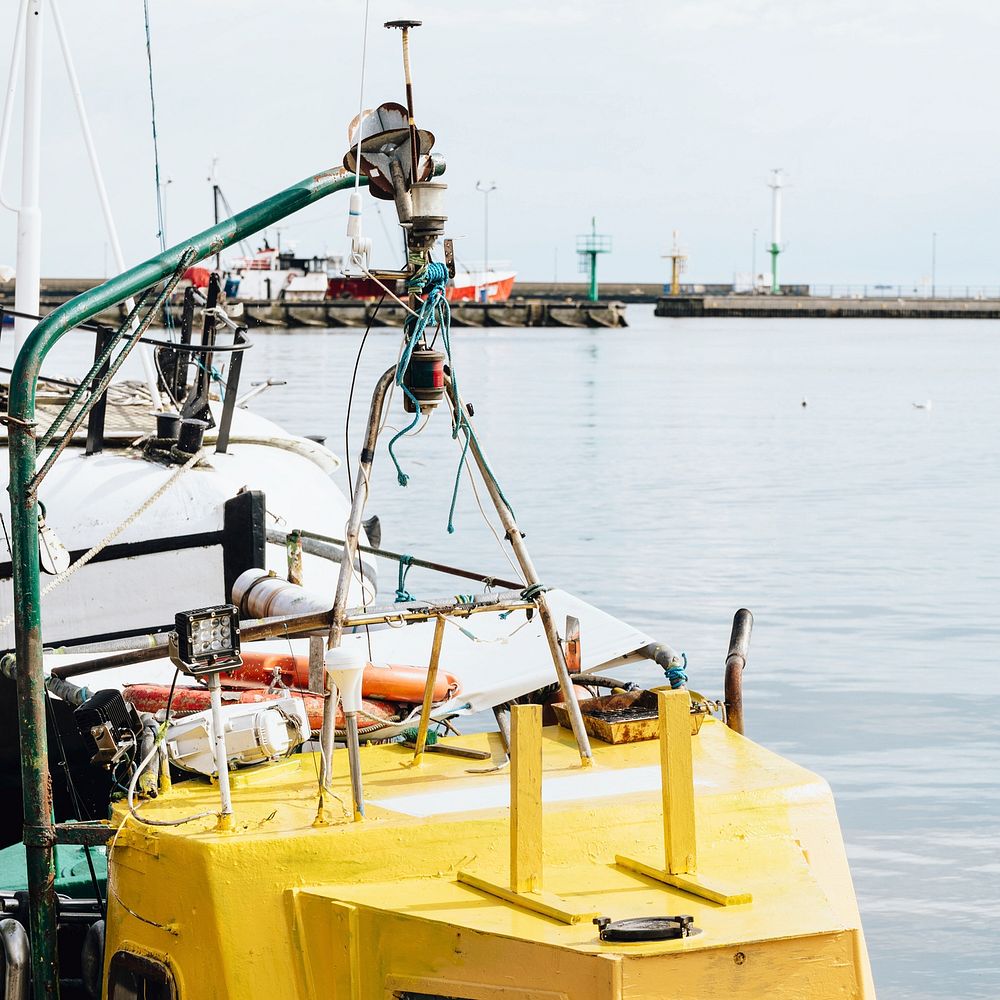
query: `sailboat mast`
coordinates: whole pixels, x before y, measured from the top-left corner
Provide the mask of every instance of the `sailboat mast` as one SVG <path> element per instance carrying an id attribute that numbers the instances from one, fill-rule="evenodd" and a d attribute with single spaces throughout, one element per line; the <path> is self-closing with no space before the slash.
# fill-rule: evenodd
<path id="1" fill-rule="evenodd" d="M 43 0 L 28 0 L 24 33 L 24 87 L 21 191 L 18 212 L 15 311 L 32 315 L 38 315 L 40 300 L 41 211 L 40 206 L 40 166 L 43 13 Z M 15 355 L 37 322 L 29 319 L 15 318 Z"/>
<path id="2" fill-rule="evenodd" d="M 208 178 L 212 185 L 213 201 L 213 220 L 215 225 L 218 225 L 220 218 L 220 191 L 217 179 L 216 169 L 218 160 L 217 156 L 212 158 L 210 178 Z M 221 274 L 221 252 L 215 255 L 215 270 Z"/>

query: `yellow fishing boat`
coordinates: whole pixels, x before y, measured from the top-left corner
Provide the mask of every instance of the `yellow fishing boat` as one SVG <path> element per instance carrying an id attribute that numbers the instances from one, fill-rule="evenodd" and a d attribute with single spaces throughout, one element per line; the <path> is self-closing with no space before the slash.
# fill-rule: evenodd
<path id="1" fill-rule="evenodd" d="M 47 317 L 26 339 L 12 378 L 8 412 L 16 649 L 1 666 L 17 676 L 28 892 L 1 897 L 8 917 L 0 921 L 5 1000 L 68 994 L 123 1000 L 220 998 L 386 1000 L 777 998 L 823 1000 L 875 997 L 864 939 L 831 791 L 823 780 L 745 737 L 741 680 L 750 642 L 750 612 L 736 614 L 719 699 L 691 692 L 683 655 L 570 594 L 544 586 L 459 387 L 445 288 L 455 266 L 445 227 L 443 161 L 431 153 L 435 137 L 415 125 L 408 60 L 409 22 L 390 22 L 402 34 L 408 100 L 358 115 L 343 168 L 321 172 L 86 293 Z M 303 532 L 289 531 L 287 579 L 257 558 L 235 578 L 226 565 L 227 602 L 188 610 L 212 570 L 174 589 L 175 627 L 105 634 L 105 655 L 44 648 L 39 578 L 39 486 L 108 388 L 108 376 L 138 342 L 150 316 L 126 321 L 43 437 L 53 451 L 37 463 L 35 389 L 44 356 L 62 336 L 117 303 L 166 282 L 150 309 L 158 309 L 186 269 L 330 192 L 351 187 L 353 266 L 375 282 L 405 281 L 407 318 L 397 359 L 375 384 L 343 538 L 335 539 L 336 593 L 303 573 Z M 386 443 L 404 486 L 399 448 L 440 407 L 449 413 L 463 469 L 486 490 L 516 581 L 422 563 L 482 584 L 481 592 L 417 601 L 406 590 L 406 568 L 417 560 L 366 545 L 363 518 L 394 392 L 411 420 Z M 109 819 L 54 822 L 47 745 L 49 694 L 70 705 L 89 759 L 114 787 Z M 378 269 L 361 229 L 361 185 L 395 205 L 408 244 L 405 269 Z M 57 844 L 107 851 L 106 894 L 94 870 L 95 900 L 71 899 L 56 892 Z M 141 458 L 193 477 L 214 475 L 197 420 L 179 419 L 179 433 Z M 376 599 L 361 554 L 393 558 L 400 568 L 395 602 Z M 423 688 L 418 702 L 395 701 L 376 715 L 362 697 L 411 683 L 415 666 Z M 139 706 L 127 676 L 148 680 L 158 669 L 171 679 L 163 704 Z M 640 691 L 620 669 L 642 659 L 662 666 L 665 685 Z M 212 461 L 223 469 L 236 393 L 232 380 Z M 227 532 L 264 537 L 263 500 Z M 492 709 L 498 731 L 453 733 L 462 720 Z M 224 349 L 214 342 L 157 349 L 207 353 Z M 177 705 L 192 706 L 204 692 L 209 708 L 180 715 Z M 263 693 L 249 670 L 274 670 Z M 80 974 L 66 973 L 76 948 Z M 204 384 L 197 405 L 211 410 Z"/>
<path id="2" fill-rule="evenodd" d="M 366 820 L 356 823 L 335 797 L 317 824 L 316 761 L 305 754 L 233 780 L 233 830 L 219 832 L 210 818 L 178 829 L 124 824 L 112 850 L 106 975 L 125 990 L 108 996 L 285 997 L 611 998 L 873 998 L 866 950 L 832 797 L 826 782 L 710 718 L 691 736 L 688 693 L 665 694 L 664 738 L 619 745 L 594 741 L 593 766 L 583 770 L 572 733 L 560 727 L 541 727 L 536 706 L 515 706 L 510 775 L 473 773 L 467 758 L 427 753 L 414 767 L 413 752 L 399 745 L 373 746 L 360 752 L 367 799 Z M 142 809 L 160 822 L 217 808 L 217 791 L 188 781 Z M 445 739 L 504 759 L 498 733 Z M 345 804 L 352 796 L 345 754 L 338 752 L 331 790 Z"/>

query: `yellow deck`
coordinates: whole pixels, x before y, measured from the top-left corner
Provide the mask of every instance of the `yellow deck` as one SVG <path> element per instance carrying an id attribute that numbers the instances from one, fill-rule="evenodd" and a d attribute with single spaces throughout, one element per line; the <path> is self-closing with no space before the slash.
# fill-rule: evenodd
<path id="1" fill-rule="evenodd" d="M 664 865 L 658 741 L 615 746 L 595 742 L 593 767 L 583 771 L 572 735 L 557 727 L 543 730 L 544 829 L 544 890 L 576 909 L 613 918 L 690 913 L 703 933 L 683 940 L 640 944 L 602 943 L 592 922 L 564 923 L 532 912 L 458 881 L 462 870 L 500 884 L 508 882 L 509 780 L 507 773 L 469 774 L 484 763 L 434 753 L 411 768 L 412 752 L 393 744 L 362 749 L 368 818 L 355 824 L 335 800 L 326 826 L 315 826 L 318 761 L 310 754 L 233 776 L 234 830 L 216 833 L 209 818 L 180 828 L 149 828 L 129 820 L 117 838 L 109 864 L 108 960 L 117 948 L 156 957 L 170 966 L 181 997 L 382 998 L 411 993 L 478 1000 L 485 997 L 702 998 L 874 998 L 869 966 L 832 796 L 826 782 L 709 719 L 693 742 L 699 876 L 750 893 L 753 902 L 723 907 L 616 865 L 619 854 Z M 167 819 L 218 807 L 217 791 L 206 782 L 188 781 L 141 809 L 150 818 Z M 335 789 L 349 805 L 346 753 L 335 754 Z M 501 753 L 495 733 L 456 738 L 455 742 Z"/>

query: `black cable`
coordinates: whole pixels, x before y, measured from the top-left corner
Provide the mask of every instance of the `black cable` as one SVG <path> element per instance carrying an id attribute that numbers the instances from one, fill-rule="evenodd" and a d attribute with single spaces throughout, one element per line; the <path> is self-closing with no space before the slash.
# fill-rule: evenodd
<path id="1" fill-rule="evenodd" d="M 61 731 L 57 722 L 50 692 L 45 690 L 46 706 L 55 735 L 65 779 L 78 821 L 83 821 L 91 818 L 85 809 L 77 791 L 68 762 Z M 97 875 L 89 845 L 83 845 L 88 867 L 98 904 L 102 917 L 106 918 L 106 901 L 102 896 Z"/>
<path id="2" fill-rule="evenodd" d="M 164 725 L 169 724 L 171 706 L 177 681 L 180 673 L 179 667 L 175 672 L 168 695 L 168 700 L 166 705 L 165 714 Z"/>
<path id="3" fill-rule="evenodd" d="M 383 293 L 369 319 L 357 353 L 351 381 L 345 423 L 345 459 L 347 467 L 348 485 L 349 493 L 352 503 L 354 496 L 354 488 L 350 462 L 350 423 L 352 402 L 361 358 L 372 324 L 377 317 L 379 311 L 386 297 L 386 293 Z"/>

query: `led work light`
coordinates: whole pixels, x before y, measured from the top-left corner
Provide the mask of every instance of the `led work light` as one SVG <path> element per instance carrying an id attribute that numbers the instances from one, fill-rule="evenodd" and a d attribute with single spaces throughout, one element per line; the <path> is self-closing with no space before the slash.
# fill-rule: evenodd
<path id="1" fill-rule="evenodd" d="M 177 613 L 175 617 L 175 632 L 171 634 L 169 642 L 170 658 L 177 667 L 189 675 L 196 676 L 215 674 L 241 665 L 239 611 L 234 605 L 226 604 Z"/>

